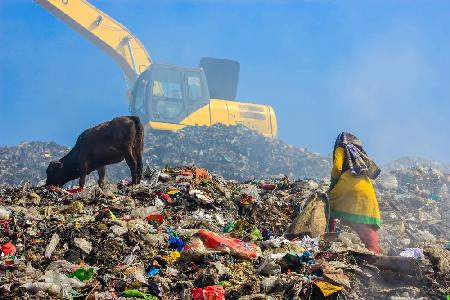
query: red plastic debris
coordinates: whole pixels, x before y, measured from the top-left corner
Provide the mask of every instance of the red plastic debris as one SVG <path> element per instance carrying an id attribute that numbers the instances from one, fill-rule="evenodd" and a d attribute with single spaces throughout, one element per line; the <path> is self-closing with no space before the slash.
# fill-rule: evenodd
<path id="1" fill-rule="evenodd" d="M 9 222 L 4 220 L 0 220 L 0 224 L 4 229 L 8 229 L 9 227 Z"/>
<path id="2" fill-rule="evenodd" d="M 70 189 L 66 191 L 71 194 L 75 194 L 82 191 L 84 189 L 81 187 L 77 187 L 79 188 Z"/>
<path id="3" fill-rule="evenodd" d="M 219 251 L 223 253 L 229 253 L 236 256 L 247 259 L 257 259 L 257 245 L 253 243 L 244 242 L 244 241 L 231 237 L 227 235 L 215 233 L 207 230 L 202 229 L 197 232 L 203 242 L 204 246 L 212 250 Z M 189 243 L 185 245 L 184 251 L 188 249 L 193 246 Z"/>
<path id="4" fill-rule="evenodd" d="M 167 194 L 162 192 L 158 192 L 160 193 L 157 193 L 157 196 L 161 198 L 167 202 L 168 203 L 172 203 L 173 201 L 171 197 L 169 197 L 171 196 Z"/>
<path id="5" fill-rule="evenodd" d="M 212 285 L 214 286 L 209 286 L 202 288 L 196 288 L 192 289 L 192 299 L 195 300 L 225 300 L 225 292 L 223 287 L 219 285 Z"/>
<path id="6" fill-rule="evenodd" d="M 16 247 L 10 242 L 7 243 L 1 246 L 1 248 L 2 252 L 6 255 L 10 254 L 14 255 L 16 252 Z"/>
<path id="7" fill-rule="evenodd" d="M 163 223 L 163 216 L 160 214 L 155 214 L 153 215 L 149 215 L 145 218 L 149 221 L 156 221 L 159 225 Z"/>

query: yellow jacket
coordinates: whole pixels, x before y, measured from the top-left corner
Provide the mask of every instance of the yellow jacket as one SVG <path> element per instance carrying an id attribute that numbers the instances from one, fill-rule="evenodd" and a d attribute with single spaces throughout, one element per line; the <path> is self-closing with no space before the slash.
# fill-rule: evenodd
<path id="1" fill-rule="evenodd" d="M 345 156 L 343 147 L 338 147 L 335 151 L 331 176 L 332 183 L 337 182 L 329 193 L 330 207 L 330 217 L 340 219 L 346 221 L 367 224 L 371 224 L 380 227 L 380 213 L 374 189 L 371 181 L 368 176 L 355 176 L 351 174 L 349 170 L 342 172 Z"/>

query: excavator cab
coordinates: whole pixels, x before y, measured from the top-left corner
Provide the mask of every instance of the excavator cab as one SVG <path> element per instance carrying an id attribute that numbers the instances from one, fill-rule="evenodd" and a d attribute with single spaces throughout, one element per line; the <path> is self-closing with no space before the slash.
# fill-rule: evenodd
<path id="1" fill-rule="evenodd" d="M 239 75 L 239 63 L 235 61 L 211 58 L 203 58 L 200 62 L 200 67 L 196 68 L 159 64 L 151 64 L 137 79 L 132 92 L 129 112 L 140 117 L 142 123 L 147 124 L 151 130 L 164 131 L 178 130 L 187 126 L 208 126 L 218 123 L 229 125 L 235 125 L 240 124 L 248 127 L 267 137 L 276 137 L 276 119 L 273 110 L 270 106 L 251 103 L 235 102 Z"/>
<path id="2" fill-rule="evenodd" d="M 204 71 L 200 68 L 193 68 L 176 66 L 159 64 L 152 64 L 146 71 L 141 74 L 135 84 L 132 96 L 131 113 L 140 117 L 142 122 L 155 122 L 179 124 L 190 114 L 209 103 L 210 96 Z"/>

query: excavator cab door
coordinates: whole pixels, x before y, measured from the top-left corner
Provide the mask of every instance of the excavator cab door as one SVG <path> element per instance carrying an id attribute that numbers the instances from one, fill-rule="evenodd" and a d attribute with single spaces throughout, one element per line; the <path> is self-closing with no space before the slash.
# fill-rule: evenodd
<path id="1" fill-rule="evenodd" d="M 150 81 L 149 100 L 147 104 L 149 112 L 149 120 L 157 122 L 178 123 L 187 117 L 187 109 L 183 89 L 183 73 L 176 68 L 152 66 L 150 70 Z"/>
<path id="2" fill-rule="evenodd" d="M 147 100 L 149 91 L 149 86 L 148 71 L 143 72 L 136 82 L 133 90 L 130 105 L 130 112 L 134 115 L 139 116 L 141 122 L 147 122 L 148 120 Z"/>

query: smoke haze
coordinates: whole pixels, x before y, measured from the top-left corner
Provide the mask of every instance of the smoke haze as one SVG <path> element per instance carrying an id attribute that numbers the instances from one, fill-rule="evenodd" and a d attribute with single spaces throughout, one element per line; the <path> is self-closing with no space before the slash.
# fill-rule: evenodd
<path id="1" fill-rule="evenodd" d="M 98 7 L 130 29 L 144 43 L 154 62 L 196 66 L 202 56 L 237 59 L 242 66 L 237 100 L 271 104 L 276 110 L 279 127 L 279 137 L 290 144 L 307 146 L 311 150 L 326 154 L 331 152 L 336 135 L 343 130 L 352 131 L 361 138 L 371 156 L 381 165 L 404 155 L 416 155 L 448 163 L 450 119 L 450 87 L 447 82 L 449 71 L 450 3 L 443 1 L 429 3 L 421 1 L 335 1 L 164 1 L 91 1 Z M 34 2 L 24 1 L 1 1 L 0 6 L 0 138 L 0 145 L 13 145 L 25 140 L 51 140 L 70 146 L 84 129 L 114 116 L 128 114 L 123 76 L 113 60 Z"/>

